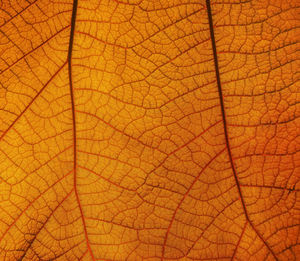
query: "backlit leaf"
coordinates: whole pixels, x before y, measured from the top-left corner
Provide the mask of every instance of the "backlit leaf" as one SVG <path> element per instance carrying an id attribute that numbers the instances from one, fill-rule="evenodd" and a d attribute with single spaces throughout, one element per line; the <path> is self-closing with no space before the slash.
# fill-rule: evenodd
<path id="1" fill-rule="evenodd" d="M 300 260 L 300 218 L 300 113 L 299 62 L 300 8 L 299 1 L 265 0 L 240 1 L 142 0 L 2 0 L 0 4 L 0 260 L 71 260 Z"/>

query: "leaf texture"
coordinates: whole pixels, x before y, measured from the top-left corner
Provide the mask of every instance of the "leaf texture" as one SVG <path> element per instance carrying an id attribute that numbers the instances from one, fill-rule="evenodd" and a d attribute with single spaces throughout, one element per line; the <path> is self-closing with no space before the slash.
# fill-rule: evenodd
<path id="1" fill-rule="evenodd" d="M 300 260 L 300 221 L 300 159 L 299 18 L 300 5 L 298 1 L 264 0 L 240 1 L 143 0 L 62 0 L 25 0 L 15 1 L 3 0 L 0 7 L 0 260 L 71 260 Z"/>

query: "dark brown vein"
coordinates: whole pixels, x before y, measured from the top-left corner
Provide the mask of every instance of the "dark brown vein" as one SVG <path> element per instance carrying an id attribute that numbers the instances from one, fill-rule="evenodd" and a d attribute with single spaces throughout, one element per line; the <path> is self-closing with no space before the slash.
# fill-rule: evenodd
<path id="1" fill-rule="evenodd" d="M 68 62 L 68 71 L 69 79 L 70 93 L 72 112 L 73 137 L 73 143 L 74 149 L 73 154 L 74 170 L 74 189 L 81 216 L 87 247 L 89 252 L 92 259 L 93 260 L 95 260 L 90 244 L 86 227 L 86 224 L 80 200 L 78 193 L 77 184 L 77 156 L 76 129 L 75 106 L 73 89 L 72 72 L 72 54 L 74 38 L 75 25 L 76 21 L 77 8 L 78 4 L 78 0 L 74 0 L 73 2 L 73 6 L 71 22 L 71 28 L 69 41 L 68 56 L 67 60 Z"/>
<path id="2" fill-rule="evenodd" d="M 225 140 L 228 154 L 235 181 L 238 189 L 239 196 L 244 212 L 246 219 L 249 223 L 252 228 L 265 245 L 269 251 L 273 256 L 275 260 L 279 260 L 278 259 L 273 251 L 266 241 L 264 239 L 260 233 L 256 228 L 253 223 L 250 219 L 248 214 L 246 205 L 242 194 L 241 187 L 233 161 L 233 160 L 230 143 L 228 133 L 227 125 L 223 95 L 221 83 L 220 76 L 218 61 L 216 46 L 216 42 L 215 40 L 213 24 L 211 7 L 210 2 L 210 0 L 206 0 L 207 11 L 209 23 L 211 39 L 214 58 L 215 69 L 218 89 L 219 96 L 220 100 L 220 104 L 223 121 L 224 131 Z"/>

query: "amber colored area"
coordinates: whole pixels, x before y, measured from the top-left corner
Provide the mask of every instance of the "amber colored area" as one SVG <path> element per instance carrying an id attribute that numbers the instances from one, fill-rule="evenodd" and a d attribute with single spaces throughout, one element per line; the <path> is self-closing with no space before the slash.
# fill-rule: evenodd
<path id="1" fill-rule="evenodd" d="M 45 0 L 1 0 L 0 5 L 0 261 L 90 260 L 138 261 L 187 260 L 283 260 L 300 260 L 300 54 L 300 2 L 281 0 L 223 1 L 157 0 Z"/>

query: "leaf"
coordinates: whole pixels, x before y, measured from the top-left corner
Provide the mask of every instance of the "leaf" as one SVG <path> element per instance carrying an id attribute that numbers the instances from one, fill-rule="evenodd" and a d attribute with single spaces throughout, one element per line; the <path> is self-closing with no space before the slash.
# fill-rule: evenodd
<path id="1" fill-rule="evenodd" d="M 299 28 L 299 3 L 295 1 L 149 1 L 134 0 L 128 1 L 76 1 L 3 1 L 0 5 L 0 208 L 0 260 L 299 260 L 300 181 Z"/>

